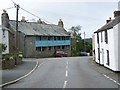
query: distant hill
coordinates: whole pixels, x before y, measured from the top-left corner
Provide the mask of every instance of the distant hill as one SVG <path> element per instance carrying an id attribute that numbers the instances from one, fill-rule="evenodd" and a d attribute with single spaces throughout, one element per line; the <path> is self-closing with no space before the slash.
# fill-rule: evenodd
<path id="1" fill-rule="evenodd" d="M 92 38 L 87 38 L 86 37 L 85 42 L 89 42 L 87 43 L 92 44 Z"/>

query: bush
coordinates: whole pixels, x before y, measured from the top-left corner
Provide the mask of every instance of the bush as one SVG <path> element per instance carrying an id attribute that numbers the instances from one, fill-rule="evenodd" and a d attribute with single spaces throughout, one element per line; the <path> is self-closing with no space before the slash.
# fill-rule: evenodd
<path id="1" fill-rule="evenodd" d="M 14 54 L 14 58 L 23 58 L 23 56 L 22 52 L 17 52 L 19 53 Z"/>
<path id="2" fill-rule="evenodd" d="M 23 56 L 22 52 L 17 52 L 19 53 L 11 54 L 2 54 L 2 59 L 6 59 L 6 60 L 10 59 L 23 58 Z"/>
<path id="3" fill-rule="evenodd" d="M 13 54 L 2 54 L 2 59 L 8 60 L 12 58 L 13 57 L 14 59 Z"/>

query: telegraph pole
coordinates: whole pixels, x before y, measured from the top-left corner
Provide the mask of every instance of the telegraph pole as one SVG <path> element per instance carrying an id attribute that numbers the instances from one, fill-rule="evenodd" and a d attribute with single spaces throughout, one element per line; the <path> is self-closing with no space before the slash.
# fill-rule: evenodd
<path id="1" fill-rule="evenodd" d="M 84 33 L 84 52 L 86 52 L 86 47 L 85 36 L 85 31 Z"/>
<path id="2" fill-rule="evenodd" d="M 18 45 L 18 41 L 19 43 L 18 38 L 18 17 L 19 5 L 17 4 L 15 4 L 16 10 L 16 53 L 18 53 L 19 48 Z"/>

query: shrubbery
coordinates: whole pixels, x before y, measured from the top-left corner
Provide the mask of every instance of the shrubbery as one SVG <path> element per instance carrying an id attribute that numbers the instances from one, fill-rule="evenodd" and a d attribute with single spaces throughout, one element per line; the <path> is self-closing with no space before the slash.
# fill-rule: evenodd
<path id="1" fill-rule="evenodd" d="M 23 56 L 22 52 L 17 52 L 19 53 L 11 54 L 2 54 L 2 59 L 8 60 L 9 59 L 14 59 L 19 58 L 23 58 Z"/>

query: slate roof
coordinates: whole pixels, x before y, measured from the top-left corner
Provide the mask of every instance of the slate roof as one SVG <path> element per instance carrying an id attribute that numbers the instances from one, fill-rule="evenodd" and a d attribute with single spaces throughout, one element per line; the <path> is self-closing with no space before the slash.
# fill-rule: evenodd
<path id="1" fill-rule="evenodd" d="M 107 30 L 112 28 L 119 23 L 120 23 L 120 16 L 118 17 L 117 17 L 109 22 L 99 29 L 98 30 L 93 33 L 95 33 Z"/>
<path id="2" fill-rule="evenodd" d="M 49 24 L 40 24 L 36 22 L 20 22 L 19 20 L 18 25 L 18 31 L 20 31 L 26 35 L 39 35 L 43 36 L 41 35 L 46 36 L 69 36 L 68 32 L 63 28 L 57 25 Z M 16 21 L 12 20 L 10 20 L 9 23 L 12 29 L 13 27 L 14 31 L 16 27 Z"/>

